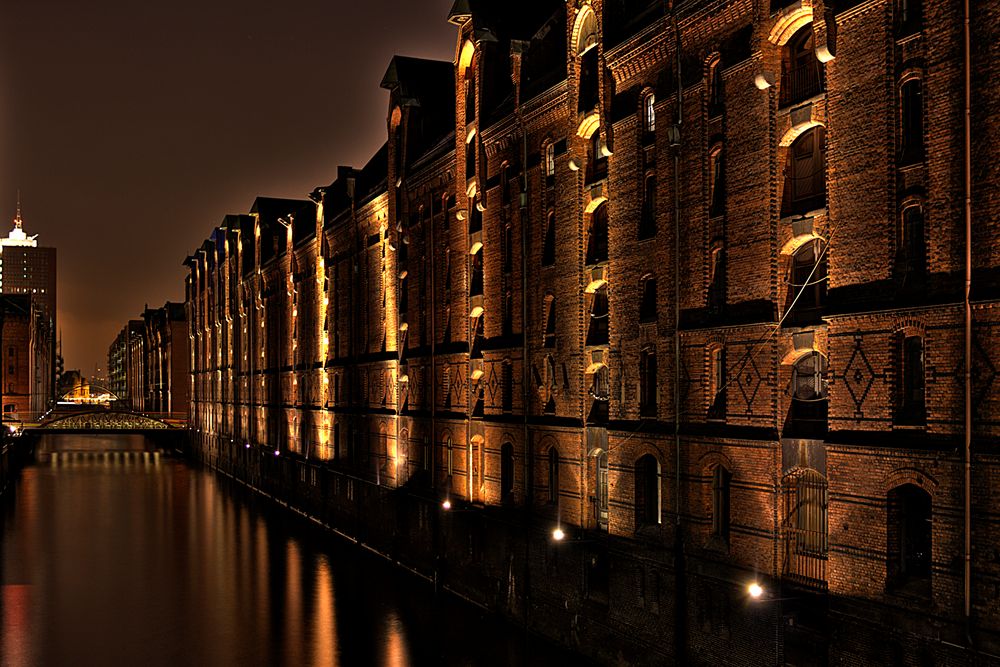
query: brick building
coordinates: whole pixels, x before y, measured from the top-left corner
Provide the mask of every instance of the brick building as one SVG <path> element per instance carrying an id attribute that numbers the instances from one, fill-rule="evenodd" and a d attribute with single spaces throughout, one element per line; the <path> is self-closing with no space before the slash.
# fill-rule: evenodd
<path id="1" fill-rule="evenodd" d="M 53 392 L 52 381 L 53 376 L 49 346 L 51 334 L 48 315 L 41 307 L 40 301 L 29 295 L 0 295 L 0 321 L 2 325 L 2 338 L 0 348 L 3 352 L 3 367 L 0 371 L 4 416 L 21 421 L 35 420 L 50 407 Z"/>
<path id="2" fill-rule="evenodd" d="M 464 567 L 485 573 L 466 592 L 508 587 L 504 613 L 605 660 L 626 644 L 640 657 L 721 664 L 861 662 L 914 664 L 925 654 L 967 659 L 971 645 L 997 653 L 1000 627 L 995 448 L 998 442 L 1000 247 L 997 206 L 1000 88 L 992 80 L 1000 16 L 988 7 L 974 9 L 971 62 L 963 60 L 962 7 L 936 0 L 655 2 L 647 0 L 484 2 L 457 0 L 449 18 L 456 28 L 455 60 L 449 64 L 396 56 L 381 82 L 389 92 L 386 145 L 361 169 L 341 167 L 335 181 L 302 201 L 258 199 L 249 215 L 228 216 L 186 264 L 193 425 L 208 456 L 261 473 L 233 446 L 276 455 L 383 487 L 470 505 L 526 529 L 525 581 L 488 564 L 514 547 L 470 533 Z M 556 552 L 547 537 L 555 526 L 587 542 Z M 963 135 L 965 70 L 970 76 L 972 152 Z M 767 591 L 758 601 L 745 593 L 755 580 Z M 326 504 L 354 501 L 333 492 Z"/>
<path id="3" fill-rule="evenodd" d="M 129 320 L 113 341 L 108 352 L 108 388 L 119 400 L 131 404 L 139 405 L 138 396 L 142 387 L 146 387 L 146 380 L 141 375 L 140 371 L 142 364 L 136 363 L 141 358 L 141 354 L 132 354 L 133 348 L 144 348 L 144 344 L 139 344 L 145 333 L 143 320 Z"/>
<path id="4" fill-rule="evenodd" d="M 29 296 L 35 302 L 34 309 L 46 319 L 44 330 L 49 337 L 46 342 L 51 360 L 46 366 L 46 372 L 53 374 L 44 380 L 44 385 L 51 393 L 46 399 L 37 401 L 38 413 L 48 409 L 55 399 L 56 382 L 55 373 L 56 364 L 57 298 L 57 257 L 55 248 L 39 246 L 38 235 L 28 236 L 23 227 L 20 198 L 18 198 L 17 209 L 13 225 L 6 237 L 0 237 L 0 293 L 7 295 Z"/>
<path id="5" fill-rule="evenodd" d="M 187 417 L 190 391 L 188 358 L 189 354 L 185 304 L 168 302 L 163 307 L 155 309 L 145 308 L 141 320 L 130 320 L 112 343 L 108 353 L 109 389 L 133 410 L 168 415 L 181 419 Z"/>

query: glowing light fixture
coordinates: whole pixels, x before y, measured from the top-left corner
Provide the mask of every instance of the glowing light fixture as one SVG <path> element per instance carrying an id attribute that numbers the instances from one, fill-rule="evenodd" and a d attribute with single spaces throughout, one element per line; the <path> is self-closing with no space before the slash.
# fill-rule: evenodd
<path id="1" fill-rule="evenodd" d="M 562 541 L 565 537 L 565 533 L 560 527 L 556 527 L 552 533 L 552 538 L 556 541 Z"/>
<path id="2" fill-rule="evenodd" d="M 447 499 L 445 500 L 444 500 L 442 504 L 442 508 L 445 510 L 450 510 L 452 506 L 451 501 Z"/>
<path id="3" fill-rule="evenodd" d="M 749 585 L 747 589 L 748 593 L 751 597 L 755 599 L 759 599 L 763 594 L 764 590 L 760 584 L 756 582 L 754 582 Z"/>

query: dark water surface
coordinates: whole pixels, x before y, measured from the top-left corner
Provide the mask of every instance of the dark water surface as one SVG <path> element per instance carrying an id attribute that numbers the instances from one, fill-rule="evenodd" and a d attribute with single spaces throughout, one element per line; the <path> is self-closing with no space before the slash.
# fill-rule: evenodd
<path id="1" fill-rule="evenodd" d="M 0 557 L 0 659 L 2 665 L 512 665 L 570 664 L 575 661 L 460 602 L 433 597 L 429 586 L 219 477 L 176 460 L 135 457 L 37 464 L 24 470 L 16 486 L 2 501 Z M 121 441 L 122 448 L 142 449 L 142 441 Z"/>

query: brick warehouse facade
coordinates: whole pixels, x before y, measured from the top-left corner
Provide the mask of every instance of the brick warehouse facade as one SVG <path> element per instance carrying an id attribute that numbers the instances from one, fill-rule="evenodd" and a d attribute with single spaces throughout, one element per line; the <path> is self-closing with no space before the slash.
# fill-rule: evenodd
<path id="1" fill-rule="evenodd" d="M 457 32 L 454 63 L 395 57 L 381 83 L 390 92 L 386 144 L 363 169 L 341 167 L 335 181 L 301 201 L 258 198 L 248 215 L 230 215 L 187 261 L 192 423 L 199 450 L 212 464 L 276 495 L 455 591 L 598 659 L 726 664 L 961 664 L 1000 653 L 1000 539 L 996 538 L 1000 383 L 1000 228 L 997 208 L 1000 87 L 992 83 L 1000 16 L 989 6 L 975 7 L 972 80 L 971 511 L 965 510 L 965 272 L 962 10 L 940 0 L 650 2 L 646 0 L 486 3 L 458 0 L 449 18 Z M 970 518 L 970 579 L 964 573 L 965 517 Z M 745 593 L 753 580 L 766 587 L 759 601 Z M 560 544 L 549 536 L 557 525 L 569 536 Z"/>

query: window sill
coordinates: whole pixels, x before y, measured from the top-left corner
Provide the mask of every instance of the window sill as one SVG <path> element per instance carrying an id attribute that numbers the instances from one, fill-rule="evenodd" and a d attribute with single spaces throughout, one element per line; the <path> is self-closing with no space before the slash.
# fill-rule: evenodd
<path id="1" fill-rule="evenodd" d="M 821 91 L 803 99 L 785 102 L 779 102 L 778 110 L 779 114 L 788 113 L 797 108 L 813 104 L 817 102 L 825 99 L 827 94 L 825 90 L 821 90 Z"/>
<path id="2" fill-rule="evenodd" d="M 924 165 L 926 160 L 926 153 L 919 155 L 909 155 L 899 156 L 897 159 L 897 169 L 908 171 Z"/>
<path id="3" fill-rule="evenodd" d="M 920 422 L 915 420 L 913 421 L 906 421 L 902 422 L 898 421 L 894 421 L 892 428 L 893 430 L 908 431 L 925 431 L 927 427 L 926 421 Z"/>

